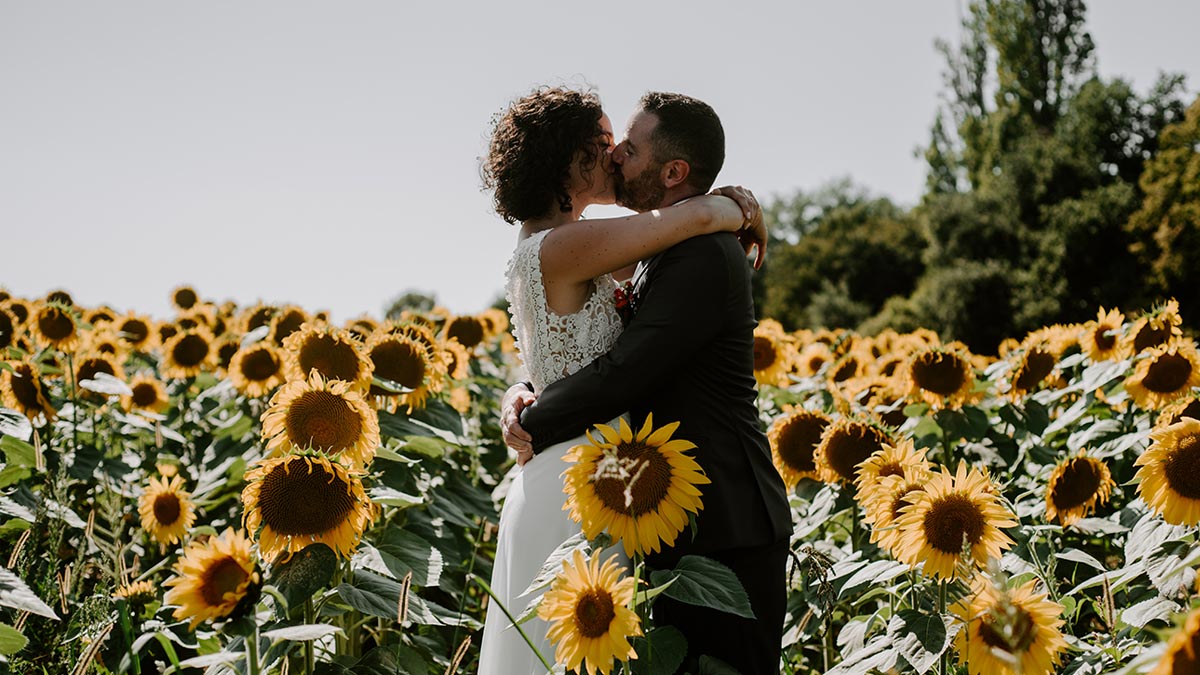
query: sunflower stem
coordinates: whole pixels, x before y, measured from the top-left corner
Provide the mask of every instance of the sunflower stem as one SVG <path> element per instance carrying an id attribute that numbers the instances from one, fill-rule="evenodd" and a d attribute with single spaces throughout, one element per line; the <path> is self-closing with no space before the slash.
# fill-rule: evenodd
<path id="1" fill-rule="evenodd" d="M 314 640 L 306 640 L 304 643 L 304 651 L 305 675 L 311 675 L 314 668 Z M 305 598 L 304 609 L 304 621 L 307 626 L 313 624 L 315 615 L 312 597 L 310 596 Z"/>
<path id="2" fill-rule="evenodd" d="M 546 669 L 547 672 L 553 672 L 553 667 L 536 647 L 531 639 L 520 625 L 517 620 L 495 594 L 487 583 L 477 575 L 471 574 L 468 578 L 479 585 L 497 605 L 505 615 Z"/>
<path id="3" fill-rule="evenodd" d="M 938 620 L 944 622 L 944 617 L 946 609 L 947 593 L 948 582 L 941 579 L 938 583 Z M 939 657 L 939 671 L 940 675 L 947 675 L 949 666 L 948 653 L 948 649 L 943 648 Z"/>
<path id="4" fill-rule="evenodd" d="M 76 393 L 75 371 L 73 365 L 73 353 L 67 352 L 69 383 L 70 381 L 70 392 L 72 403 L 72 451 L 78 452 L 78 422 L 77 418 L 78 412 L 78 401 Z"/>
<path id="5" fill-rule="evenodd" d="M 249 675 L 259 675 L 260 667 L 258 652 L 258 647 L 259 631 L 257 623 L 252 633 L 246 640 L 246 655 Z"/>

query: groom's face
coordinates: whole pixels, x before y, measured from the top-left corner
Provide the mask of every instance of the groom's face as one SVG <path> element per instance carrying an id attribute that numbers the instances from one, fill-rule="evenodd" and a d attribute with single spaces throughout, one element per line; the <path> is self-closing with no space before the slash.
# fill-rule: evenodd
<path id="1" fill-rule="evenodd" d="M 653 147 L 653 133 L 659 122 L 655 114 L 639 110 L 631 119 L 626 130 L 626 137 L 612 152 L 612 161 L 615 166 L 615 187 L 617 203 L 628 208 L 641 212 L 661 207 L 666 191 L 662 175 L 663 163 L 657 160 Z"/>

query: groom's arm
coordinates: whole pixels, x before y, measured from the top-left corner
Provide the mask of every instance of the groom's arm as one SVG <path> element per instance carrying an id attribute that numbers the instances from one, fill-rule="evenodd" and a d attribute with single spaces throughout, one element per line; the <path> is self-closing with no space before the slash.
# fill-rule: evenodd
<path id="1" fill-rule="evenodd" d="M 534 452 L 581 434 L 595 423 L 607 421 L 628 410 L 648 391 L 657 387 L 687 364 L 698 350 L 718 334 L 731 284 L 730 263 L 745 265 L 738 246 L 725 246 L 720 237 L 734 237 L 727 232 L 690 239 L 670 249 L 661 256 L 646 287 L 638 311 L 610 351 L 572 375 L 546 387 L 539 395 L 536 402 L 521 412 L 519 424 L 533 436 Z"/>

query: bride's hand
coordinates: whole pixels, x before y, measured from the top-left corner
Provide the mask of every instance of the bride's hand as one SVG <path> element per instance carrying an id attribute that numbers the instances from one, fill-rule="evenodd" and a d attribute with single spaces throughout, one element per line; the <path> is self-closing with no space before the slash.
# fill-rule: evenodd
<path id="1" fill-rule="evenodd" d="M 508 389 L 502 399 L 500 420 L 504 442 L 517 453 L 517 463 L 522 466 L 533 457 L 532 436 L 520 426 L 519 421 L 521 411 L 536 400 L 536 396 L 522 384 L 516 384 Z"/>
<path id="2" fill-rule="evenodd" d="M 760 205 L 751 191 L 740 186 L 723 186 L 712 190 L 709 194 L 725 196 L 736 202 L 741 209 L 745 218 L 743 224 L 736 232 L 738 238 L 747 254 L 756 249 L 754 268 L 760 269 L 765 259 L 767 239 L 767 230 Z"/>

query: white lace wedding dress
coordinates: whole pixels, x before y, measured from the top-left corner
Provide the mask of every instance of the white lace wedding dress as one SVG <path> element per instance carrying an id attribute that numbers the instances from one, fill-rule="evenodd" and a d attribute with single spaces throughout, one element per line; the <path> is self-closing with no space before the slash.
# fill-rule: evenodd
<path id="1" fill-rule="evenodd" d="M 540 392 L 545 386 L 577 371 L 611 348 L 623 328 L 612 297 L 617 285 L 609 274 L 595 279 L 592 293 L 579 311 L 569 315 L 554 314 L 547 305 L 540 264 L 540 248 L 548 230 L 533 234 L 518 245 L 508 264 L 506 290 L 516 343 L 535 390 Z M 510 486 L 501 511 L 496 555 L 491 582 L 492 591 L 516 618 L 536 595 L 521 596 L 542 567 L 546 559 L 562 542 L 580 530 L 562 509 L 565 499 L 561 474 L 568 466 L 561 458 L 569 448 L 587 440 L 582 436 L 544 449 L 521 468 Z M 542 675 L 546 670 L 494 600 L 489 603 L 482 640 L 479 675 Z M 547 623 L 536 617 L 520 625 L 549 663 L 554 663 L 554 647 L 546 640 Z"/>

